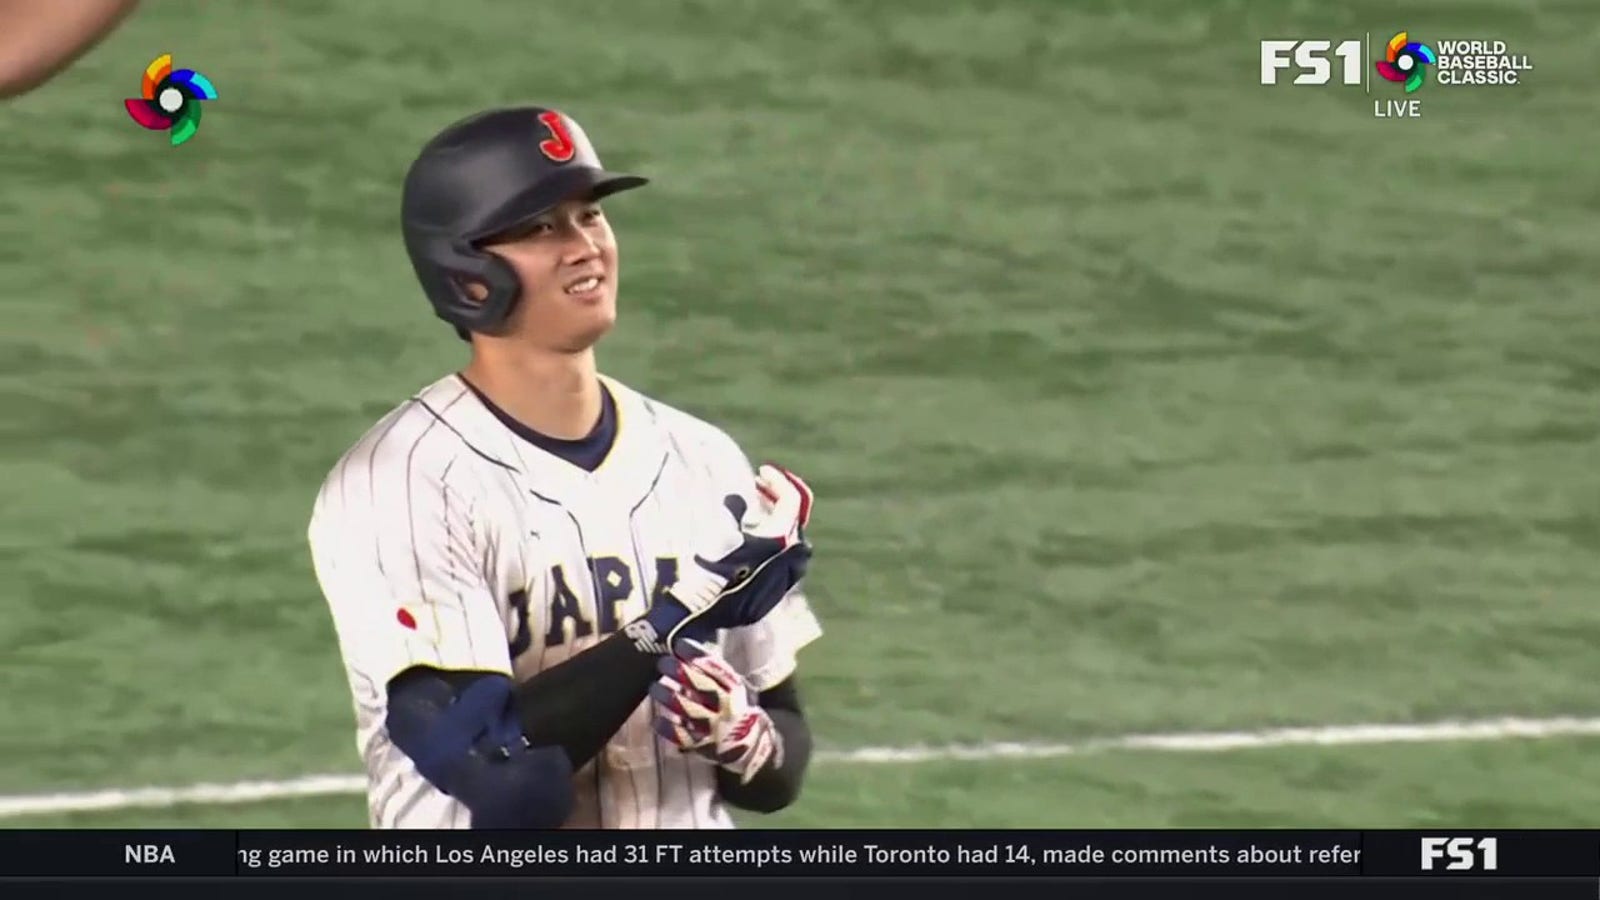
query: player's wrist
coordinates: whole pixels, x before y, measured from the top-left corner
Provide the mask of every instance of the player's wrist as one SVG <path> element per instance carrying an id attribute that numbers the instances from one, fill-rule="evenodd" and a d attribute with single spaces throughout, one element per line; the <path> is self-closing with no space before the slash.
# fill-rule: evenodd
<path id="1" fill-rule="evenodd" d="M 691 566 L 644 614 L 623 629 L 640 652 L 667 655 L 672 645 L 685 636 L 703 640 L 716 629 L 698 627 L 694 620 L 711 609 L 727 582 L 717 574 Z"/>
<path id="2" fill-rule="evenodd" d="M 637 653 L 654 657 L 668 655 L 667 637 L 676 623 L 669 614 L 652 609 L 651 611 L 630 622 L 621 629 L 619 636 L 628 641 Z"/>

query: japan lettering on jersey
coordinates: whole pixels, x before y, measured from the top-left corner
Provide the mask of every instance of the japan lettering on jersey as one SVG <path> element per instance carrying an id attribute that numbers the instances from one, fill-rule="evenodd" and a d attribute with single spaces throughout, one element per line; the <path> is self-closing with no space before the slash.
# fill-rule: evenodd
<path id="1" fill-rule="evenodd" d="M 721 499 L 738 492 L 754 504 L 754 472 L 744 454 L 723 431 L 605 378 L 617 408 L 617 435 L 609 455 L 591 474 L 512 434 L 456 375 L 437 381 L 382 419 L 333 466 L 317 497 L 308 532 L 315 571 L 331 612 L 354 703 L 358 748 L 369 774 L 369 819 L 378 828 L 463 828 L 471 825 L 466 807 L 432 787 L 385 735 L 386 683 L 412 665 L 506 673 L 522 681 L 589 648 L 644 612 L 653 593 L 668 589 L 713 529 L 736 529 Z M 648 699 L 593 760 L 575 774 L 576 804 L 568 828 L 730 828 L 733 822 L 717 797 L 713 764 L 663 745 L 651 730 Z M 761 691 L 793 673 L 798 651 L 822 633 L 799 587 L 762 623 L 721 633 L 721 652 Z"/>

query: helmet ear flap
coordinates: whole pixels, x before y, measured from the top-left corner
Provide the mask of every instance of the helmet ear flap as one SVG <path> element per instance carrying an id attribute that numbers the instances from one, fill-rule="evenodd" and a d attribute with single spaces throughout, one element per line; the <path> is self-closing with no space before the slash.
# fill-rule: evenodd
<path id="1" fill-rule="evenodd" d="M 489 334 L 502 334 L 521 292 L 520 280 L 510 264 L 496 255 L 468 247 L 454 246 L 448 266 L 434 289 L 441 295 L 434 298 L 438 316 L 461 330 Z M 471 286 L 476 286 L 480 291 L 474 292 Z"/>

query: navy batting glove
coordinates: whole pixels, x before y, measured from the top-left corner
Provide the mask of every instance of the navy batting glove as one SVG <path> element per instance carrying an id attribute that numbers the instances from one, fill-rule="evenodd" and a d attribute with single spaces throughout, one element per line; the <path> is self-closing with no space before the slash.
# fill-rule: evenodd
<path id="1" fill-rule="evenodd" d="M 728 495 L 724 505 L 740 526 L 735 544 L 714 556 L 696 555 L 693 566 L 643 616 L 623 629 L 642 651 L 667 655 L 682 637 L 710 643 L 717 631 L 757 623 L 775 608 L 804 575 L 813 551 L 804 534 L 815 496 L 800 476 L 774 466 L 762 465 L 755 484 L 761 501 L 759 510 L 749 511 L 745 499 L 737 495 Z"/>

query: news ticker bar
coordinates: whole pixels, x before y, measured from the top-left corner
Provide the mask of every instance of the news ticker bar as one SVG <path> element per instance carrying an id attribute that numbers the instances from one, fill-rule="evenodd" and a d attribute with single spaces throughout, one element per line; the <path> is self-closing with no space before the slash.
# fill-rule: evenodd
<path id="1" fill-rule="evenodd" d="M 1222 830 L 1054 831 L 555 831 L 551 832 L 210 830 L 204 831 L 0 830 L 0 877 L 270 876 L 625 876 L 924 877 L 955 876 L 1326 877 L 1464 875 L 1600 877 L 1600 830 L 1487 832 Z"/>

